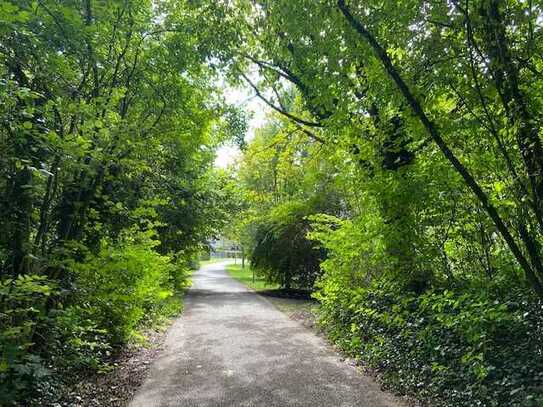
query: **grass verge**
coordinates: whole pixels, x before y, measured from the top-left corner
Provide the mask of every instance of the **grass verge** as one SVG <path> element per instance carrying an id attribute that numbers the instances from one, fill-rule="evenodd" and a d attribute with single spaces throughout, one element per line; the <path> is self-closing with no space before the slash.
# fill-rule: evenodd
<path id="1" fill-rule="evenodd" d="M 205 260 L 201 260 L 199 261 L 199 265 L 200 267 L 212 264 L 221 263 L 226 261 L 230 261 L 235 260 L 232 258 L 211 258 L 213 259 Z M 237 260 L 241 262 L 241 260 L 239 259 Z"/>
<path id="2" fill-rule="evenodd" d="M 243 268 L 239 265 L 231 264 L 226 266 L 226 270 L 232 277 L 245 285 L 250 288 L 256 291 L 271 290 L 278 289 L 280 285 L 274 284 L 270 284 L 266 282 L 263 278 L 257 275 L 253 275 L 253 271 L 247 266 Z"/>
<path id="3" fill-rule="evenodd" d="M 253 271 L 247 266 L 243 269 L 238 265 L 231 264 L 226 267 L 227 272 L 235 279 L 250 288 L 256 291 L 268 300 L 280 311 L 284 313 L 292 319 L 300 321 L 303 325 L 312 328 L 315 324 L 315 313 L 317 305 L 316 301 L 310 298 L 309 293 L 299 290 L 285 290 L 280 288 L 278 284 L 270 284 L 257 275 L 253 276 Z"/>

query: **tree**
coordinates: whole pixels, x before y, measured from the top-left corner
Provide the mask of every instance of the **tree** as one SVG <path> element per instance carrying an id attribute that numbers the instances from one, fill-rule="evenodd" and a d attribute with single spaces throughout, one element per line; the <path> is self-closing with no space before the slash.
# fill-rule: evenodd
<path id="1" fill-rule="evenodd" d="M 420 189 L 422 183 L 442 182 L 441 190 L 451 194 L 458 183 L 468 188 L 477 202 L 475 210 L 485 212 L 484 231 L 485 239 L 496 231 L 501 238 L 491 238 L 491 245 L 505 245 L 535 291 L 541 294 L 540 245 L 541 238 L 539 192 L 540 140 L 536 104 L 539 79 L 539 29 L 536 19 L 538 5 L 486 1 L 429 5 L 425 2 L 411 1 L 397 5 L 357 4 L 345 2 L 262 2 L 257 6 L 220 6 L 235 17 L 251 16 L 251 28 L 237 31 L 244 42 L 241 48 L 227 50 L 234 73 L 250 68 L 259 72 L 262 79 L 257 84 L 246 75 L 241 75 L 260 96 L 310 138 L 351 152 L 376 184 L 390 183 L 399 187 L 398 194 L 377 195 L 386 227 L 390 227 L 389 254 L 397 259 L 395 267 L 416 279 L 427 280 L 438 277 L 425 266 L 415 271 L 424 259 L 412 261 L 428 244 L 425 231 L 409 220 L 426 208 L 438 191 L 434 188 L 427 189 L 406 206 L 403 192 Z M 284 102 L 281 89 L 291 83 L 302 96 L 304 110 L 294 113 Z M 456 176 L 430 176 L 434 170 L 444 171 L 443 162 L 432 155 L 438 150 Z M 459 211 L 455 205 L 446 205 L 443 224 L 452 216 L 458 219 Z M 394 233 L 410 223 L 403 233 Z"/>
<path id="2" fill-rule="evenodd" d="M 172 296 L 186 280 L 186 264 L 198 247 L 219 230 L 226 219 L 221 207 L 221 187 L 212 170 L 215 148 L 230 137 L 239 139 L 244 130 L 241 112 L 225 103 L 216 85 L 217 73 L 208 61 L 213 43 L 190 8 L 164 1 L 115 1 L 72 0 L 60 2 L 48 1 L 4 1 L 0 7 L 0 227 L 0 404 L 31 398 L 48 374 L 100 366 L 111 347 L 130 339 L 141 324 L 172 308 Z"/>
<path id="3" fill-rule="evenodd" d="M 306 237 L 310 229 L 310 224 L 306 217 L 309 213 L 309 208 L 303 203 L 291 201 L 278 206 L 266 217 L 257 221 L 255 227 L 254 243 L 252 249 L 250 258 L 252 267 L 265 277 L 271 283 L 275 283 L 288 290 L 294 287 L 298 288 L 311 289 L 320 272 L 319 262 L 325 257 L 323 251 L 315 247 L 314 243 Z"/>

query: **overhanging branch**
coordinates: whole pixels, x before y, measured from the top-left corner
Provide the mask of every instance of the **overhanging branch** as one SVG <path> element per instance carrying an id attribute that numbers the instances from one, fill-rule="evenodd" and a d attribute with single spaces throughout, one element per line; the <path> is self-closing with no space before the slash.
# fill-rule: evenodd
<path id="1" fill-rule="evenodd" d="M 280 107 L 277 106 L 263 95 L 256 85 L 243 73 L 241 71 L 240 74 L 243 78 L 253 89 L 258 97 L 263 101 L 271 108 L 281 114 L 293 121 L 299 124 L 304 125 L 309 127 L 313 127 L 322 128 L 322 124 L 315 122 L 308 121 L 300 118 L 289 113 Z"/>

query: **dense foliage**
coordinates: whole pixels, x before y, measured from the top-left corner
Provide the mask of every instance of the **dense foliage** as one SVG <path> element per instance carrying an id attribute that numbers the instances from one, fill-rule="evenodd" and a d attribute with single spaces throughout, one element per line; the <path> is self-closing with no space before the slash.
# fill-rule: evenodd
<path id="1" fill-rule="evenodd" d="M 315 249 L 313 242 L 307 239 L 307 234 L 309 230 L 309 223 L 306 219 L 308 209 L 303 203 L 289 202 L 273 209 L 269 215 L 258 219 L 254 225 L 254 243 L 251 249 L 251 266 L 265 276 L 266 280 L 271 283 L 275 283 L 287 289 L 294 287 L 305 288 L 312 288 L 314 283 L 320 272 L 320 261 L 323 257 L 322 250 Z"/>
<path id="2" fill-rule="evenodd" d="M 238 170 L 250 205 L 244 214 L 247 237 L 255 236 L 251 219 L 317 195 L 336 197 L 306 213 L 313 226 L 309 236 L 328 256 L 321 264 L 322 276 L 316 284 L 324 324 L 334 339 L 362 360 L 382 370 L 388 383 L 401 391 L 432 399 L 432 405 L 537 405 L 541 397 L 543 363 L 541 338 L 543 285 L 543 239 L 542 206 L 543 164 L 541 117 L 543 6 L 542 2 L 489 0 L 440 2 L 412 0 L 396 2 L 331 0 L 313 1 L 210 2 L 206 9 L 210 20 L 223 16 L 223 30 L 236 30 L 240 45 L 225 50 L 232 76 L 244 82 L 274 111 L 264 139 L 257 136 L 244 153 Z M 326 179 L 326 192 L 320 189 Z"/>
<path id="3" fill-rule="evenodd" d="M 199 244 L 223 225 L 230 212 L 239 215 L 227 228 L 247 249 L 258 272 L 285 286 L 314 287 L 321 306 L 321 322 L 333 339 L 359 359 L 381 370 L 389 386 L 431 400 L 432 405 L 536 405 L 542 400 L 543 246 L 543 2 L 519 0 L 488 0 L 433 2 L 424 0 L 378 1 L 333 0 L 139 1 L 5 1 L 0 4 L 0 214 L 0 330 L 2 395 L 6 400 L 48 389 L 38 386 L 51 371 L 97 365 L 113 346 L 136 334 L 136 327 L 168 305 L 174 291 L 183 284 L 187 263 Z M 245 115 L 216 97 L 215 83 L 244 84 L 272 110 L 266 123 L 247 144 Z M 233 175 L 209 170 L 215 146 L 229 136 L 244 150 Z"/>
<path id="4" fill-rule="evenodd" d="M 516 292 L 499 301 L 483 292 L 469 289 L 459 290 L 427 290 L 423 295 L 402 292 L 397 286 L 382 281 L 373 283 L 368 287 L 347 290 L 336 282 L 327 281 L 317 296 L 321 301 L 321 320 L 331 338 L 347 353 L 382 372 L 381 380 L 402 393 L 414 394 L 429 401 L 430 405 L 456 406 L 479 405 L 488 406 L 541 405 L 541 366 L 543 362 L 540 351 L 542 345 L 540 309 L 525 298 L 525 292 Z"/>
<path id="5" fill-rule="evenodd" d="M 324 250 L 308 239 L 307 234 L 310 230 L 309 216 L 326 211 L 336 214 L 340 211 L 340 200 L 333 187 L 333 181 L 326 172 L 327 166 L 311 157 L 310 151 L 314 148 L 305 138 L 295 134 L 289 124 L 277 117 L 272 117 L 264 127 L 258 130 L 256 136 L 248 145 L 237 172 L 238 180 L 237 195 L 242 197 L 238 219 L 234 224 L 237 231 L 236 237 L 243 243 L 249 255 L 252 268 L 270 283 L 274 283 L 288 289 L 292 288 L 311 289 L 316 279 L 320 274 L 320 262 L 324 257 Z M 310 167 L 312 171 L 310 176 L 303 175 Z"/>
<path id="6" fill-rule="evenodd" d="M 188 8 L 165 1 L 114 1 L 73 0 L 71 1 L 1 1 L 0 8 L 0 405 L 41 397 L 55 399 L 60 391 L 54 386 L 73 377 L 69 372 L 100 368 L 117 345 L 138 338 L 140 326 L 180 309 L 176 293 L 186 285 L 189 262 L 201 244 L 221 227 L 226 215 L 222 175 L 211 170 L 216 146 L 228 137 L 239 138 L 244 129 L 243 118 L 236 109 L 223 103 L 213 84 L 218 76 L 207 62 L 212 39 Z"/>

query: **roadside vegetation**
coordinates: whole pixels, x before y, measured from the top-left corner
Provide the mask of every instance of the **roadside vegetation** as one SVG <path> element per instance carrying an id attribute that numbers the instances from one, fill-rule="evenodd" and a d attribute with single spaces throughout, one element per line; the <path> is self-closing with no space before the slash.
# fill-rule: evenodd
<path id="1" fill-rule="evenodd" d="M 208 65 L 210 39 L 205 27 L 197 27 L 197 14 L 181 5 L 150 1 L 45 1 L 1 1 L 0 11 L 0 405 L 47 405 L 59 401 L 64 388 L 96 372 L 106 372 L 126 343 L 145 342 L 142 331 L 181 310 L 181 293 L 188 283 L 189 270 L 201 247 L 225 222 L 227 197 L 224 174 L 213 169 L 214 151 L 223 141 L 236 136 L 235 129 L 244 129 L 236 109 L 224 103 L 216 86 L 216 73 Z"/>
<path id="2" fill-rule="evenodd" d="M 230 264 L 226 266 L 227 272 L 234 278 L 245 285 L 252 289 L 256 291 L 271 290 L 276 289 L 280 286 L 277 284 L 267 282 L 264 277 L 258 274 L 255 270 L 250 268 L 248 265 L 244 268 L 239 265 Z"/>
<path id="3" fill-rule="evenodd" d="M 306 291 L 287 289 L 282 289 L 280 285 L 275 283 L 271 283 L 263 276 L 258 274 L 257 269 L 248 267 L 242 268 L 241 265 L 235 265 L 231 264 L 226 267 L 227 272 L 235 279 L 258 293 L 272 303 L 277 309 L 286 314 L 292 319 L 298 320 L 307 327 L 314 327 L 315 321 L 317 302 L 311 298 L 310 293 Z"/>
<path id="4" fill-rule="evenodd" d="M 213 259 L 201 260 L 198 261 L 199 267 L 202 267 L 208 265 L 214 264 L 227 262 L 234 261 L 234 259 L 232 258 L 211 258 Z"/>
<path id="5" fill-rule="evenodd" d="M 141 340 L 141 328 L 179 310 L 179 293 L 205 242 L 221 233 L 240 244 L 258 278 L 254 288 L 311 294 L 319 303 L 319 322 L 332 340 L 357 360 L 377 370 L 386 386 L 435 406 L 539 406 L 543 398 L 543 2 L 522 0 L 426 1 L 283 0 L 183 1 L 7 0 L 0 3 L 0 404 L 16 405 L 54 401 L 61 387 L 83 372 L 106 370 L 111 356 L 129 342 Z M 244 107 L 227 104 L 222 88 L 244 86 L 268 108 L 267 120 L 246 139 L 249 116 Z M 228 171 L 212 168 L 216 149 L 227 143 L 238 145 L 242 156 Z M 248 272 L 231 267 L 232 274 L 249 285 Z"/>
<path id="6" fill-rule="evenodd" d="M 543 204 L 542 77 L 543 63 L 543 4 L 536 2 L 490 0 L 439 2 L 414 1 L 274 1 L 207 4 L 208 19 L 223 17 L 221 30 L 233 29 L 240 40 L 227 56 L 232 75 L 248 86 L 272 112 L 245 147 L 235 169 L 244 208 L 237 220 L 237 234 L 259 276 L 284 289 L 309 289 L 320 303 L 320 322 L 332 340 L 357 360 L 378 370 L 384 383 L 401 393 L 414 395 L 432 405 L 461 406 L 535 406 L 543 404 Z"/>

